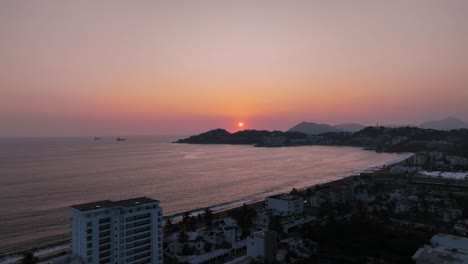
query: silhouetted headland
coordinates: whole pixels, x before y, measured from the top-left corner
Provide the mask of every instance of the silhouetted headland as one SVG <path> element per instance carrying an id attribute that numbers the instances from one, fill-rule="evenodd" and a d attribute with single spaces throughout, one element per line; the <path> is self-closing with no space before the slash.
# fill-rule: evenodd
<path id="1" fill-rule="evenodd" d="M 446 131 L 413 127 L 398 127 L 394 128 L 381 126 L 377 127 L 370 126 L 354 133 L 348 132 L 329 132 L 316 135 L 310 135 L 300 132 L 295 132 L 247 130 L 230 133 L 223 129 L 217 129 L 176 141 L 175 143 L 206 144 L 245 144 L 266 147 L 294 146 L 307 145 L 353 146 L 381 152 L 408 152 L 431 151 L 439 151 L 449 155 L 455 155 L 463 157 L 468 157 L 468 129 L 457 129 Z"/>
<path id="2" fill-rule="evenodd" d="M 225 144 L 244 145 L 267 146 L 285 146 L 297 144 L 302 141 L 301 145 L 308 141 L 308 135 L 301 132 L 287 132 L 277 131 L 255 130 L 246 130 L 230 133 L 223 129 L 218 128 L 198 135 L 191 136 L 187 138 L 178 140 L 174 143 L 206 144 Z"/>

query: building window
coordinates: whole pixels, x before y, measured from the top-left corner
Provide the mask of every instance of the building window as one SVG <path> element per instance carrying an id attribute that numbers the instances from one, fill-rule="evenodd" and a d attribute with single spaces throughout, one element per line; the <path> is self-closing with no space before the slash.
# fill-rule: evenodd
<path id="1" fill-rule="evenodd" d="M 110 222 L 110 218 L 103 218 L 99 220 L 99 224 L 107 223 Z"/>

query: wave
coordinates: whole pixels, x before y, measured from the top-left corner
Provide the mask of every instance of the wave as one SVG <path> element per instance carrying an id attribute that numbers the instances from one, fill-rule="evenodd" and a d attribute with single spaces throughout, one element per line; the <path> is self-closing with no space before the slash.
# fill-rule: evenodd
<path id="1" fill-rule="evenodd" d="M 361 169 L 351 171 L 353 172 L 351 173 L 357 174 L 361 173 L 372 172 L 380 169 L 384 167 L 390 166 L 401 162 L 415 155 L 413 154 L 415 153 L 405 153 L 400 156 L 394 159 L 378 163 L 365 167 Z"/>

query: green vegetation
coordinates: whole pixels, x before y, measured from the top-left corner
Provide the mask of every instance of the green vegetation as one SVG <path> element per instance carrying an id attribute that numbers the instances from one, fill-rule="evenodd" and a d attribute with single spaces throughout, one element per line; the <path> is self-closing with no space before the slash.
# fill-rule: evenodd
<path id="1" fill-rule="evenodd" d="M 244 238 L 250 235 L 250 229 L 253 227 L 254 223 L 255 218 L 256 220 L 257 214 L 256 210 L 250 207 L 245 204 L 241 207 L 241 208 L 233 210 L 229 212 L 229 216 L 236 220 L 239 226 L 242 230 L 242 232 L 241 237 Z"/>
<path id="2" fill-rule="evenodd" d="M 318 252 L 318 259 L 327 259 L 332 261 L 332 263 L 365 263 L 370 259 L 385 261 L 381 263 L 413 263 L 411 259 L 412 254 L 422 245 L 429 240 L 432 234 L 429 234 L 412 230 L 397 230 L 389 223 L 375 220 L 370 220 L 363 218 L 355 217 L 350 220 L 330 221 L 324 225 L 314 224 L 304 227 L 301 233 L 303 238 L 312 240 L 316 242 L 320 245 Z"/>

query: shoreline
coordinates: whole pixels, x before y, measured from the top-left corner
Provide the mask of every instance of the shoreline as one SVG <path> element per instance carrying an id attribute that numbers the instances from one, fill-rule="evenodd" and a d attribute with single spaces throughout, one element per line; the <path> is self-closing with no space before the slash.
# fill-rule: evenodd
<path id="1" fill-rule="evenodd" d="M 196 216 L 208 208 L 212 210 L 214 215 L 225 218 L 230 211 L 240 208 L 245 204 L 249 206 L 254 206 L 255 209 L 261 208 L 264 204 L 267 197 L 275 194 L 271 194 L 262 198 L 253 198 L 249 200 L 249 198 L 217 204 L 212 206 L 197 208 L 186 211 L 163 216 L 164 221 L 170 219 L 175 223 L 181 221 L 183 214 L 188 213 L 193 216 Z M 41 258 L 59 256 L 62 254 L 68 254 L 71 250 L 71 246 L 70 242 L 71 238 L 71 233 L 64 236 L 64 240 L 42 245 L 29 250 L 20 250 L 16 252 L 10 253 L 0 256 L 0 264 L 5 264 L 16 263 L 22 260 L 22 255 L 29 252 L 32 252 Z M 313 188 L 318 185 L 322 186 L 331 184 L 352 178 L 362 173 L 371 174 L 378 173 L 388 166 L 394 165 L 406 160 L 414 155 L 414 153 L 398 153 L 404 156 L 381 163 L 372 165 L 347 174 L 341 178 L 327 182 L 314 184 L 310 186 L 306 186 L 301 188 L 297 188 L 298 191 L 304 191 Z"/>
<path id="2" fill-rule="evenodd" d="M 22 260 L 22 255 L 26 253 L 33 252 L 35 256 L 40 258 L 41 261 L 45 261 L 50 258 L 59 256 L 63 254 L 67 254 L 71 253 L 71 244 L 69 240 L 71 239 L 71 234 L 65 235 L 65 240 L 60 242 L 54 242 L 49 244 L 45 244 L 36 248 L 29 250 L 24 250 L 12 253 L 7 253 L 6 255 L 0 256 L 0 264 L 5 264 L 16 263 Z M 222 208 L 218 210 L 213 210 L 213 214 L 221 218 L 227 217 L 227 215 L 230 211 L 235 210 L 241 208 L 245 204 L 249 206 L 253 206 L 256 210 L 260 208 L 265 204 L 265 199 L 248 202 L 232 207 Z M 171 219 L 174 223 L 178 223 L 181 219 L 183 214 L 188 213 L 193 216 L 197 216 L 199 213 L 203 213 L 204 210 L 209 208 L 211 209 L 218 206 L 223 205 L 222 204 L 209 207 L 199 208 L 191 210 L 164 216 L 163 217 L 164 220 Z"/>

